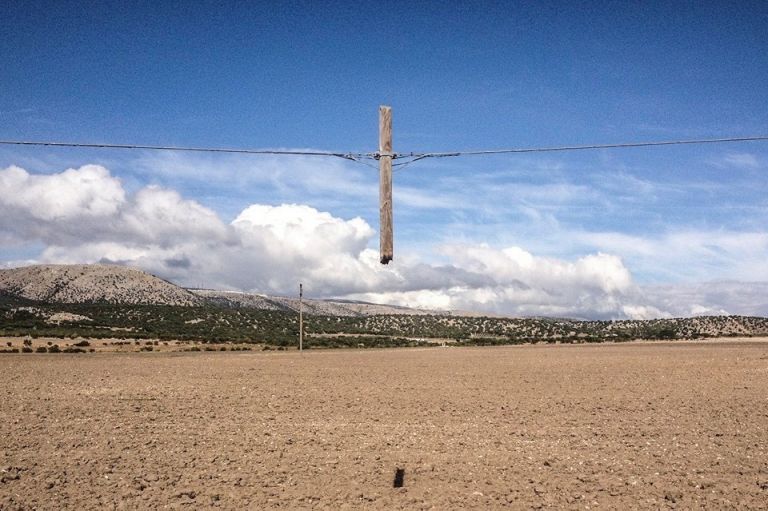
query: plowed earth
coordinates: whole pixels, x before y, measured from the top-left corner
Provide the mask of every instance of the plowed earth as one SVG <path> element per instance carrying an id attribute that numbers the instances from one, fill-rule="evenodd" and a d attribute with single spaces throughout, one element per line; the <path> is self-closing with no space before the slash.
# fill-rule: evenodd
<path id="1" fill-rule="evenodd" d="M 768 508 L 768 344 L 765 340 L 733 342 L 659 343 L 338 351 L 247 353 L 36 354 L 0 356 L 0 470 L 0 509 L 195 509 L 216 507 L 227 509 L 301 508 L 346 509 L 571 508 L 575 509 Z M 398 468 L 403 487 L 393 488 Z"/>

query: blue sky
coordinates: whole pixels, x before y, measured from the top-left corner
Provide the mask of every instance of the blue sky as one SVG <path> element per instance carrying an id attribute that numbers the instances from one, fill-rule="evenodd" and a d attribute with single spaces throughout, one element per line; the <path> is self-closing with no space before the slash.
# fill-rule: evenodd
<path id="1" fill-rule="evenodd" d="M 768 134 L 768 6 L 763 2 L 605 2 L 351 3 L 330 7 L 310 2 L 99 2 L 10 2 L 0 6 L 0 139 L 127 143 L 196 146 L 375 151 L 378 104 L 393 106 L 395 151 L 446 151 Z M 377 176 L 375 168 L 338 160 L 0 146 L 0 207 L 0 263 L 116 261 L 139 266 L 182 283 L 279 293 L 290 293 L 296 280 L 306 281 L 317 294 L 511 314 L 564 314 L 589 317 L 632 317 L 726 312 L 768 314 L 768 304 L 759 291 L 768 279 L 768 185 L 768 142 L 423 160 L 395 173 L 395 264 L 385 269 L 368 263 L 378 239 Z M 41 215 L 15 200 L 23 196 L 57 214 Z M 269 232 L 272 257 L 252 256 Z M 217 224 L 199 240 L 192 231 L 205 223 L 197 213 Z M 185 211 L 174 231 L 152 228 Z M 749 301 L 721 291 L 736 281 Z M 227 243 L 246 248 L 236 253 L 223 251 Z M 165 200 L 165 211 L 145 205 Z M 255 277 L 242 276 L 259 261 Z M 303 244 L 283 237 L 303 235 Z M 668 297 L 678 289 L 680 303 Z"/>

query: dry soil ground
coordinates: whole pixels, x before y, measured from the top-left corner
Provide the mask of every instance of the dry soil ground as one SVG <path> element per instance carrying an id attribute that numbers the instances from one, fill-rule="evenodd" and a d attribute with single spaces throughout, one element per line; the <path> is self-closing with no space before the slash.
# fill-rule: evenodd
<path id="1" fill-rule="evenodd" d="M 764 341 L 606 345 L 404 349 L 395 350 L 244 353 L 125 353 L 0 355 L 0 424 L 0 509 L 208 508 L 245 509 L 282 508 L 375 509 L 540 508 L 768 508 L 768 342 Z M 393 488 L 395 470 L 404 469 L 403 488 Z"/>

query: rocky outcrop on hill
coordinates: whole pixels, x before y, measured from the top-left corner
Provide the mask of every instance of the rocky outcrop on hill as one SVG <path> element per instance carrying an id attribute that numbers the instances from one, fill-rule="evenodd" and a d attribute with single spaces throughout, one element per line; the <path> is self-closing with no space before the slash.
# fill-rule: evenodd
<path id="1" fill-rule="evenodd" d="M 274 300 L 270 297 L 264 295 L 232 291 L 221 291 L 205 289 L 190 289 L 191 292 L 202 299 L 207 303 L 219 306 L 233 308 L 245 307 L 266 310 L 284 311 L 289 309 Z"/>
<path id="2" fill-rule="evenodd" d="M 192 305 L 200 304 L 203 300 L 185 289 L 138 269 L 114 265 L 92 264 L 94 265 L 38 265 L 4 270 L 0 270 L 0 292 L 13 296 L 44 302 L 77 303 L 114 303 L 127 304 Z"/>

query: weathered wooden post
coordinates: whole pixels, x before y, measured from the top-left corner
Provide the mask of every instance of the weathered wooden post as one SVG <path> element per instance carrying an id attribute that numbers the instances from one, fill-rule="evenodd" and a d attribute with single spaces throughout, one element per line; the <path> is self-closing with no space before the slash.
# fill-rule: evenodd
<path id="1" fill-rule="evenodd" d="M 380 185 L 380 264 L 388 264 L 393 258 L 393 219 L 392 196 L 392 162 L 393 158 L 392 147 L 392 121 L 391 106 L 379 106 L 379 149 Z"/>

